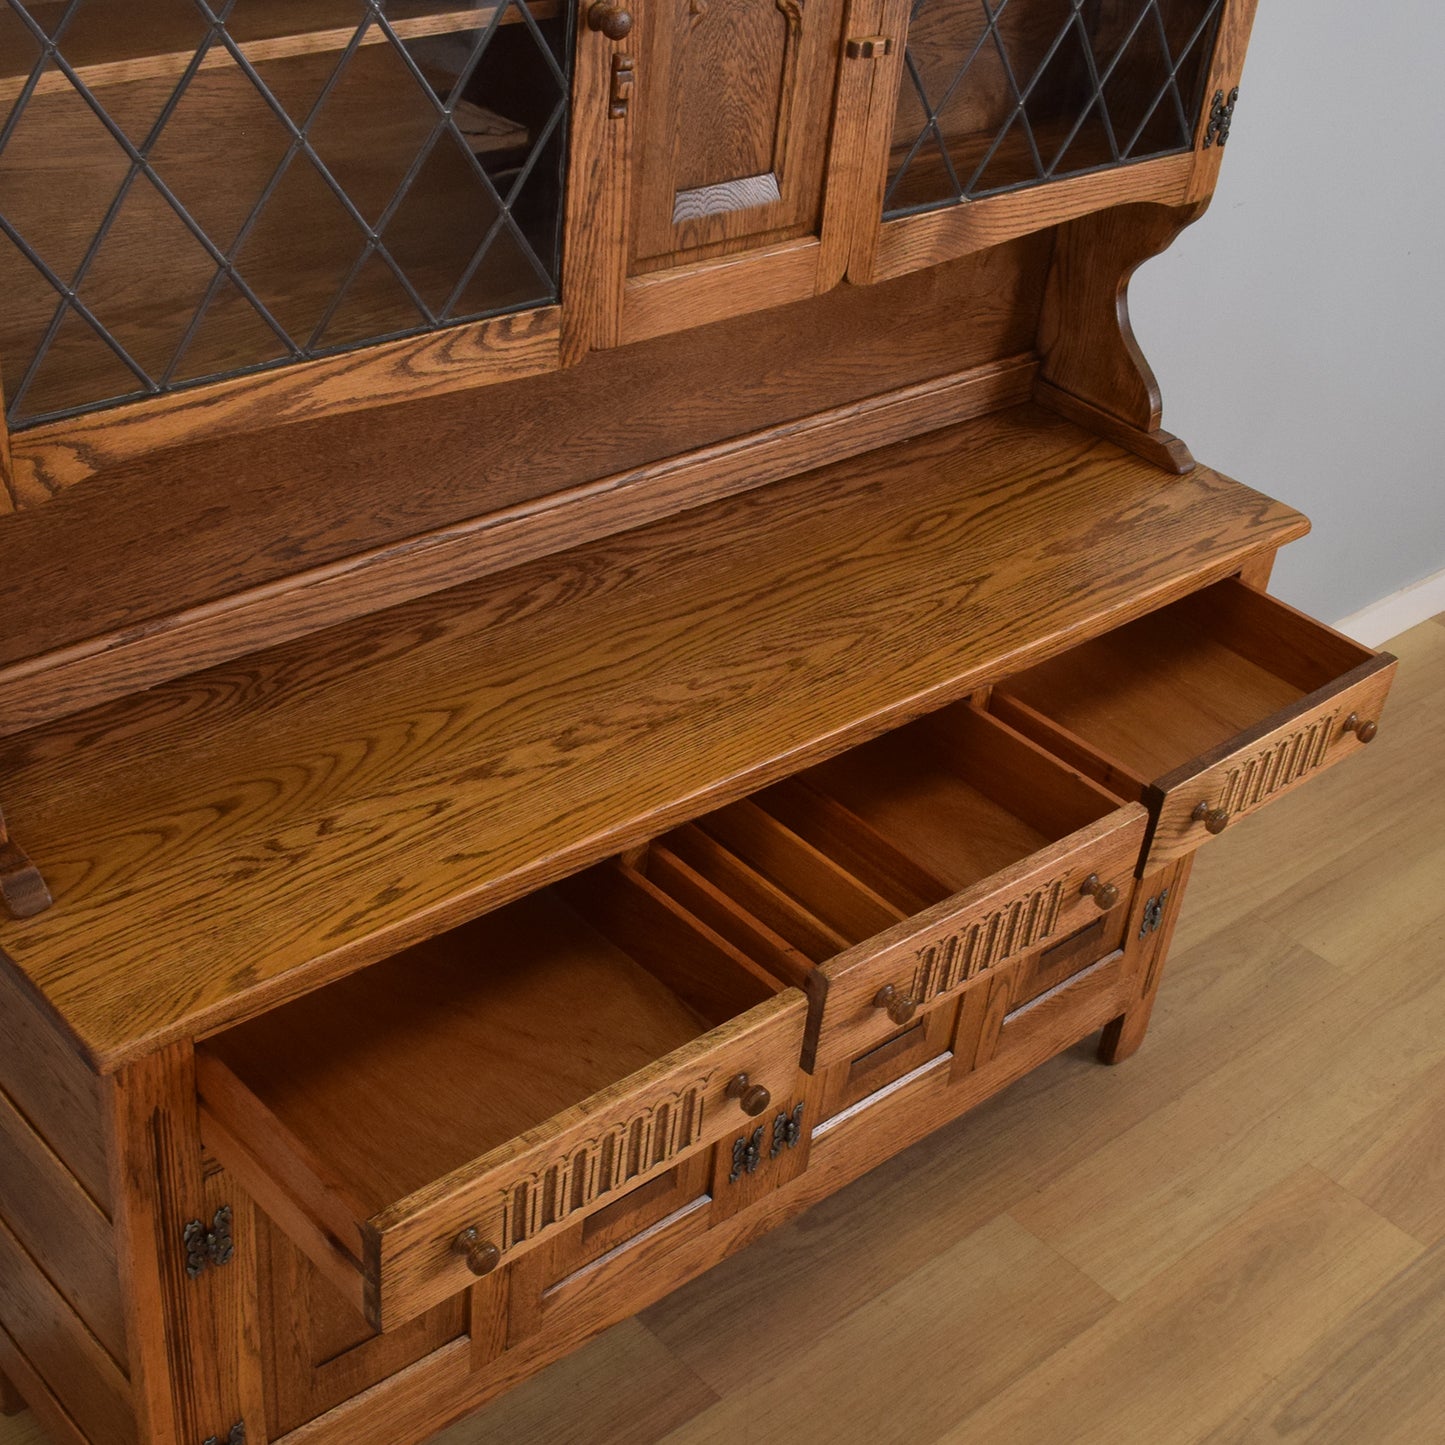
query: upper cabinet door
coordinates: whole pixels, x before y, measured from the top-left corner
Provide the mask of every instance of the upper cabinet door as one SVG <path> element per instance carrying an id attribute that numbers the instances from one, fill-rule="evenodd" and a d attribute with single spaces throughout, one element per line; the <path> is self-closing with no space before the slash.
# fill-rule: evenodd
<path id="1" fill-rule="evenodd" d="M 165 441 L 557 366 L 560 353 L 560 257 L 575 18 L 568 0 L 208 0 L 8 0 L 0 11 L 0 363 L 19 485 L 53 490 L 75 479 L 66 468 L 125 457 L 131 428 Z M 214 384 L 252 376 L 245 389 Z"/>
<path id="2" fill-rule="evenodd" d="M 635 275 L 817 233 L 821 220 L 823 166 L 833 96 L 840 0 L 654 0 L 641 11 L 639 30 L 638 149 L 629 271 Z"/>
<path id="3" fill-rule="evenodd" d="M 849 266 L 853 280 L 875 280 L 933 263 L 1114 204 L 1142 199 L 1179 205 L 1201 197 L 1213 183 L 1213 151 L 1228 137 L 1211 98 L 1217 88 L 1225 112 L 1254 7 L 1253 0 L 916 0 L 910 7 L 890 6 L 889 28 L 904 40 L 884 57 L 873 90 L 873 130 L 880 142 L 870 155 L 872 220 L 856 238 Z"/>
<path id="4" fill-rule="evenodd" d="M 847 252 L 846 230 L 834 253 L 824 248 L 831 218 L 824 192 L 845 0 L 583 0 L 576 144 L 596 157 L 591 193 L 573 194 L 570 235 L 580 261 L 591 255 L 613 304 L 596 317 L 589 344 L 613 345 L 811 295 L 840 281 Z M 597 284 L 585 276 L 577 279 L 580 290 Z"/>

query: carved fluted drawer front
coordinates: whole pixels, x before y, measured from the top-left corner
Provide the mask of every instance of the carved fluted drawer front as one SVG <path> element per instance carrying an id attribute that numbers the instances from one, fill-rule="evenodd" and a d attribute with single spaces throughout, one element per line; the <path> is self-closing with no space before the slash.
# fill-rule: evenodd
<path id="1" fill-rule="evenodd" d="M 785 987 L 626 866 L 610 864 L 588 871 L 209 1041 L 197 1054 L 206 1142 L 299 1245 L 381 1330 L 403 1323 L 748 1122 L 786 1094 L 796 1075 L 808 1004 L 800 990 Z"/>
<path id="2" fill-rule="evenodd" d="M 1124 803 L 991 716 L 957 704 L 876 740 L 660 839 L 643 865 L 655 880 L 745 950 L 783 975 L 814 965 L 806 1068 L 814 1068 L 868 1049 L 911 1023 L 919 1013 L 1032 950 L 1064 937 L 1116 905 L 1127 892 L 1147 824 L 1139 804 Z"/>
<path id="3" fill-rule="evenodd" d="M 1121 792 L 1140 796 L 1151 809 L 1151 829 L 1143 867 L 1157 867 L 1174 860 L 1373 741 L 1395 670 L 1395 658 L 1372 652 L 1308 617 L 1234 580 L 1205 590 L 1036 667 L 995 690 L 992 706 L 999 715 Z"/>

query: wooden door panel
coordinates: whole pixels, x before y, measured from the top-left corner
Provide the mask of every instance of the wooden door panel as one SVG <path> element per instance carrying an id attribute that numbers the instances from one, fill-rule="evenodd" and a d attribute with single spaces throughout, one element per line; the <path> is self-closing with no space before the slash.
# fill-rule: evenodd
<path id="1" fill-rule="evenodd" d="M 638 121 L 630 274 L 636 274 L 815 233 L 820 221 L 824 154 L 835 79 L 842 7 L 841 0 L 666 0 L 654 8 L 639 7 L 637 36 L 627 43 L 637 51 Z"/>

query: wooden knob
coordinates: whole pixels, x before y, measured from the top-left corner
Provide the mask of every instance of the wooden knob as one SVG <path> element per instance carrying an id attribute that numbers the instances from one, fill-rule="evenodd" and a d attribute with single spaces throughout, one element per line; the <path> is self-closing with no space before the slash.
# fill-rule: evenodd
<path id="1" fill-rule="evenodd" d="M 496 1269 L 501 1260 L 501 1251 L 495 1243 L 483 1240 L 476 1228 L 468 1228 L 459 1235 L 454 1243 L 454 1252 L 463 1256 L 471 1272 L 478 1277 L 486 1276 Z"/>
<path id="2" fill-rule="evenodd" d="M 1213 835 L 1218 835 L 1226 829 L 1231 820 L 1231 815 L 1225 810 L 1210 807 L 1208 803 L 1202 802 L 1196 806 L 1191 816 L 1193 821 L 1204 823 L 1207 831 Z"/>
<path id="3" fill-rule="evenodd" d="M 595 0 L 588 10 L 587 21 L 589 28 L 594 31 L 599 31 L 611 41 L 621 41 L 631 33 L 634 23 L 632 14 L 622 7 L 607 3 L 607 0 Z"/>
<path id="4" fill-rule="evenodd" d="M 1353 732 L 1362 744 L 1369 744 L 1378 735 L 1378 724 L 1373 720 L 1362 720 L 1357 713 L 1351 713 L 1343 725 L 1344 732 Z"/>
<path id="5" fill-rule="evenodd" d="M 1116 885 L 1103 882 L 1097 873 L 1091 873 L 1081 886 L 1081 895 L 1092 896 L 1101 911 L 1107 911 L 1116 906 L 1119 900 L 1119 891 Z"/>
<path id="6" fill-rule="evenodd" d="M 771 1103 L 771 1095 L 768 1089 L 762 1085 L 751 1082 L 747 1073 L 740 1073 L 731 1079 L 726 1090 L 727 1097 L 737 1099 L 744 1113 L 751 1117 L 756 1117 L 765 1111 Z"/>
<path id="7" fill-rule="evenodd" d="M 916 1014 L 918 1003 L 916 999 L 903 994 L 893 985 L 889 984 L 880 989 L 873 999 L 873 1007 L 885 1010 L 891 1021 L 900 1026 L 909 1022 Z"/>

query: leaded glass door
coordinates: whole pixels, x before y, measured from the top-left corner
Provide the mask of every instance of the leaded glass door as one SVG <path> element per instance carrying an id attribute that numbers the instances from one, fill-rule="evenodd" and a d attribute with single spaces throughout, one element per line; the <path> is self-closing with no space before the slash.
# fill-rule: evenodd
<path id="1" fill-rule="evenodd" d="M 0 368 L 10 427 L 18 431 L 124 403 L 558 302 L 573 20 L 565 0 L 0 0 Z"/>
<path id="2" fill-rule="evenodd" d="M 896 71 L 896 88 L 886 91 L 893 110 L 881 189 L 882 253 L 870 280 L 897 270 L 895 251 L 911 220 L 922 221 L 938 244 L 928 258 L 938 260 L 953 236 L 962 251 L 972 238 L 994 242 L 1027 227 L 1026 219 L 1011 229 L 1007 218 L 1037 216 L 1044 225 L 1068 218 L 1068 207 L 1044 199 L 1042 191 L 1063 185 L 1080 198 L 1077 214 L 1114 200 L 1155 199 L 1175 204 L 1184 199 L 1222 21 L 1235 0 L 904 0 L 892 6 L 893 23 L 907 38 L 888 60 Z M 966 217 L 972 208 L 991 217 L 989 231 L 971 233 Z"/>

